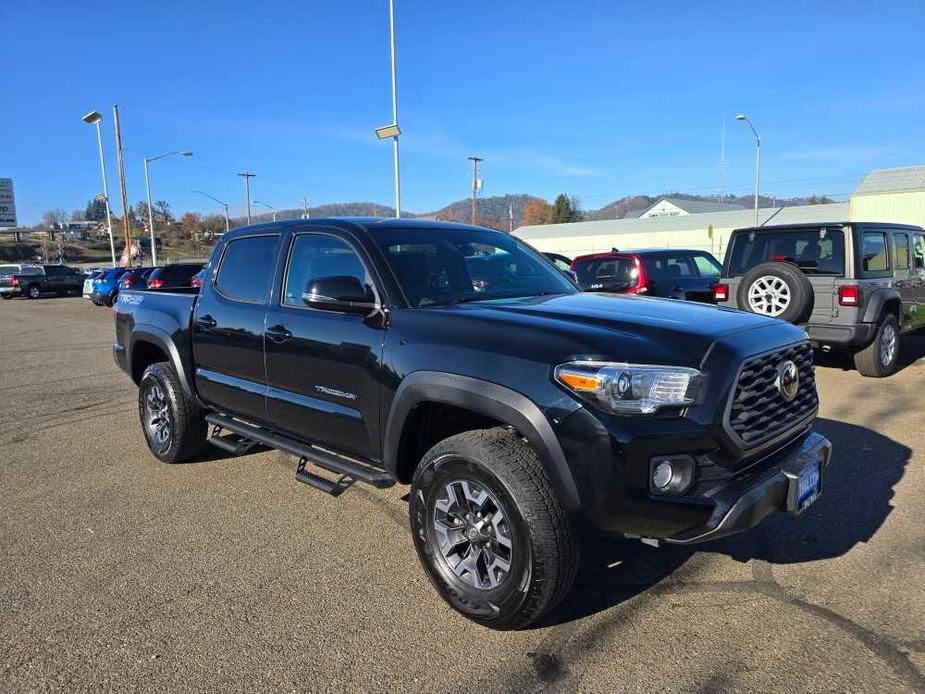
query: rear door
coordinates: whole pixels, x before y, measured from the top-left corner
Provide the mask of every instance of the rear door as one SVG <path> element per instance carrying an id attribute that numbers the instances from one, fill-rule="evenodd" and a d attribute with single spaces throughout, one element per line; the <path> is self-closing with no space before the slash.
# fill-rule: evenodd
<path id="1" fill-rule="evenodd" d="M 191 328 L 195 371 L 194 376 L 197 389 L 202 399 L 221 410 L 258 422 L 266 422 L 266 377 L 263 352 L 264 326 L 272 278 L 275 274 L 280 236 L 277 232 L 233 238 L 223 247 L 216 270 L 204 285 L 194 311 Z"/>
<path id="2" fill-rule="evenodd" d="M 915 311 L 917 290 L 915 279 L 912 269 L 911 248 L 911 237 L 907 231 L 894 231 L 891 238 L 893 253 L 893 268 L 894 286 L 900 295 L 902 304 L 903 322 L 904 327 L 914 327 L 916 323 L 916 315 Z"/>
<path id="3" fill-rule="evenodd" d="M 912 236 L 912 263 L 913 283 L 915 290 L 915 327 L 920 328 L 925 327 L 925 235 L 921 232 L 915 232 Z"/>
<path id="4" fill-rule="evenodd" d="M 294 232 L 289 239 L 279 291 L 274 297 L 267 316 L 265 349 L 268 387 L 268 415 L 274 426 L 298 437 L 366 458 L 377 458 L 379 454 L 379 390 L 382 347 L 386 328 L 381 313 L 366 316 L 330 310 L 309 309 L 301 298 L 311 281 L 324 277 L 349 276 L 374 289 L 377 284 L 369 258 L 356 240 L 340 230 Z"/>

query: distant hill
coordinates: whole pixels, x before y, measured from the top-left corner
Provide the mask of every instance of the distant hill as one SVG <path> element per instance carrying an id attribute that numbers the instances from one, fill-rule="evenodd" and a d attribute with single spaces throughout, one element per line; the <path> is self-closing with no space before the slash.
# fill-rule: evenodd
<path id="1" fill-rule="evenodd" d="M 509 228 L 509 208 L 513 207 L 514 227 L 520 227 L 524 222 L 524 208 L 532 202 L 541 199 L 527 194 L 508 194 L 477 199 L 477 210 L 478 224 L 504 230 Z M 718 197 L 673 192 L 657 196 L 641 195 L 626 196 L 613 201 L 598 209 L 582 211 L 582 219 L 590 220 L 623 219 L 629 212 L 643 210 L 662 197 L 671 197 L 689 200 L 718 201 Z M 394 217 L 394 208 L 374 202 L 347 202 L 321 205 L 309 208 L 309 213 L 312 218 L 353 216 L 368 217 Z M 471 199 L 461 199 L 435 211 L 422 213 L 403 212 L 402 217 L 469 223 L 471 215 Z M 832 203 L 832 199 L 822 196 L 775 198 L 760 196 L 760 207 Z M 725 201 L 749 208 L 753 207 L 754 197 L 747 195 L 726 195 Z M 278 219 L 293 219 L 302 217 L 303 209 L 286 209 L 277 211 Z M 253 222 L 264 222 L 272 220 L 272 214 L 261 209 L 260 214 L 252 214 Z M 237 219 L 236 225 L 244 224 L 243 220 Z"/>

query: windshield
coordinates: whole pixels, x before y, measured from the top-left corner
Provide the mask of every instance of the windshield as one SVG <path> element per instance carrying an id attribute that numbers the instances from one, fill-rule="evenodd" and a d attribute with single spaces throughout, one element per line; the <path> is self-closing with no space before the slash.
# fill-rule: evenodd
<path id="1" fill-rule="evenodd" d="M 633 285 L 638 277 L 638 271 L 632 259 L 627 257 L 580 258 L 575 260 L 573 267 L 579 282 L 583 286 L 604 280 L 622 282 Z"/>
<path id="2" fill-rule="evenodd" d="M 794 264 L 808 275 L 820 275 L 843 276 L 845 260 L 844 235 L 841 230 L 821 228 L 815 229 L 753 231 L 737 232 L 733 238 L 729 261 L 729 272 L 731 276 L 742 275 L 759 264 L 772 261 L 786 261 Z"/>
<path id="3" fill-rule="evenodd" d="M 417 307 L 517 297 L 577 293 L 575 286 L 533 249 L 508 234 L 494 231 L 433 227 L 429 228 L 399 228 L 375 230 L 372 236 L 385 255 L 410 305 Z"/>

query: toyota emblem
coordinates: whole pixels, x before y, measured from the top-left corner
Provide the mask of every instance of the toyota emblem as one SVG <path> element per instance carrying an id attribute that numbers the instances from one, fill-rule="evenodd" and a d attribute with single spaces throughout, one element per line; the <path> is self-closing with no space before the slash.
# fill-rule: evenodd
<path id="1" fill-rule="evenodd" d="M 785 401 L 790 402 L 796 397 L 799 387 L 799 373 L 796 364 L 789 360 L 782 363 L 778 366 L 778 375 L 776 381 L 776 385 L 781 396 Z"/>

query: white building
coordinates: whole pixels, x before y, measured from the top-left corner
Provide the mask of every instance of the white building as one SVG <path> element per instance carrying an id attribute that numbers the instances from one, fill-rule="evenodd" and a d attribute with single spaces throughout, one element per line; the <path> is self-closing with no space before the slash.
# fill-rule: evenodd
<path id="1" fill-rule="evenodd" d="M 692 200 L 670 197 L 662 197 L 636 216 L 639 219 L 672 216 L 677 216 L 740 210 L 747 208 L 737 204 L 711 201 Z"/>

